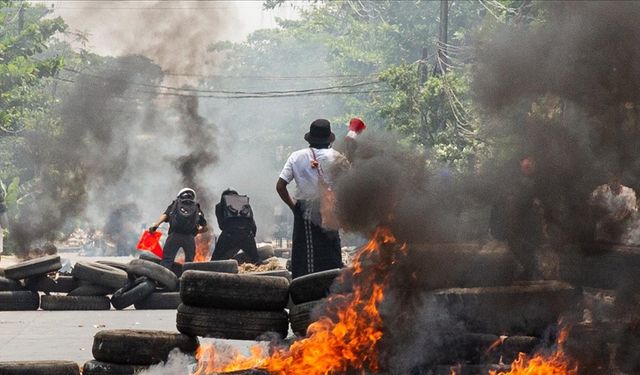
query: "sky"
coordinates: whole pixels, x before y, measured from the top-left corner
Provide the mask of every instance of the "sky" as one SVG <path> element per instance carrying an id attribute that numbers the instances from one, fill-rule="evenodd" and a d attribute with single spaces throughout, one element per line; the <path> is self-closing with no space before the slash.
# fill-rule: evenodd
<path id="1" fill-rule="evenodd" d="M 156 60 L 162 65 L 166 57 L 166 51 L 181 51 L 194 58 L 211 58 L 211 54 L 206 54 L 206 48 L 212 43 L 224 40 L 238 42 L 244 40 L 248 34 L 258 29 L 277 27 L 276 18 L 292 19 L 296 17 L 299 8 L 303 4 L 287 3 L 274 10 L 264 10 L 262 1 L 151 1 L 91 1 L 31 1 L 31 3 L 42 4 L 52 9 L 53 15 L 62 17 L 69 26 L 70 31 L 80 31 L 89 35 L 88 48 L 97 54 L 116 56 L 130 54 L 144 54 Z M 162 66 L 166 70 L 185 68 L 193 69 L 194 64 L 183 64 L 172 62 L 171 66 Z M 153 56 L 157 50 L 162 50 L 163 56 Z M 216 64 L 209 62 L 210 70 Z M 201 71 L 191 73 L 208 73 Z M 197 64 L 201 70 L 203 65 Z"/>

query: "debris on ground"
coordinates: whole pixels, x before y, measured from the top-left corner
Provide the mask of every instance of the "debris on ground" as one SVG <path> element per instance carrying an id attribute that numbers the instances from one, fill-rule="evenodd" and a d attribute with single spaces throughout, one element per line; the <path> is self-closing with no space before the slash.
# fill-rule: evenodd
<path id="1" fill-rule="evenodd" d="M 285 266 L 281 264 L 278 258 L 272 257 L 267 259 L 262 263 L 260 265 L 256 265 L 251 263 L 244 263 L 239 265 L 238 268 L 239 273 L 258 272 L 263 272 L 277 270 L 284 270 Z"/>

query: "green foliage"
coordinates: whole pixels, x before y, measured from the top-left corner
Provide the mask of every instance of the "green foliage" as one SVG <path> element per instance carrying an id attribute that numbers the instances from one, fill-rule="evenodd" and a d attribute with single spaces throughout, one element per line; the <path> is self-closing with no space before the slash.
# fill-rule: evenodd
<path id="1" fill-rule="evenodd" d="M 16 3 L 8 1 L 2 1 L 0 11 L 0 136 L 4 136 L 19 133 L 32 124 L 34 119 L 40 116 L 50 108 L 50 98 L 44 89 L 46 85 L 41 78 L 54 76 L 63 65 L 64 61 L 61 57 L 55 57 L 40 59 L 36 57 L 45 51 L 53 35 L 65 30 L 66 26 L 61 18 L 49 19 L 42 19 L 48 13 L 43 7 L 31 7 L 25 2 Z"/>

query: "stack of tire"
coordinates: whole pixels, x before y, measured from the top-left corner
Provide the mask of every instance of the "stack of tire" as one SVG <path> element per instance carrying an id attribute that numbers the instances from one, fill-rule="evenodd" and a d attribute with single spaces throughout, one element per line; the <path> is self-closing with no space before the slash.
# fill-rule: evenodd
<path id="1" fill-rule="evenodd" d="M 292 331 L 298 336 L 305 336 L 309 325 L 319 317 L 319 313 L 325 300 L 325 297 L 329 295 L 331 287 L 335 280 L 341 273 L 342 269 L 334 269 L 305 275 L 295 279 L 292 281 L 289 290 L 291 300 L 293 304 L 290 308 L 289 315 Z"/>
<path id="2" fill-rule="evenodd" d="M 46 293 L 41 300 L 41 309 L 46 310 L 108 310 L 112 307 L 107 296 L 125 284 L 128 276 L 121 266 L 117 267 L 113 265 L 95 262 L 80 262 L 76 263 L 73 268 L 72 276 L 58 276 L 56 281 L 57 289 L 52 284 L 49 289 L 47 285 L 48 281 L 43 279 L 34 285 L 35 289 Z M 70 289 L 66 295 L 53 294 L 49 292 L 60 293 L 67 291 L 64 285 L 68 285 Z"/>
<path id="3" fill-rule="evenodd" d="M 288 299 L 289 282 L 285 277 L 248 275 L 194 270 L 186 270 L 181 278 L 180 293 L 182 304 L 178 307 L 177 320 L 178 331 L 188 335 L 226 339 L 253 340 L 272 338 L 274 333 L 283 338 L 288 334 L 288 317 L 285 309 Z"/>
<path id="4" fill-rule="evenodd" d="M 4 269 L 4 277 L 0 277 L 0 310 L 6 311 L 29 310 L 38 310 L 40 303 L 40 298 L 38 292 L 26 289 L 25 284 L 30 284 L 50 273 L 58 271 L 61 267 L 60 257 L 56 255 L 51 255 L 22 262 L 8 267 Z"/>
<path id="5" fill-rule="evenodd" d="M 132 375 L 136 374 L 152 365 L 167 361 L 170 353 L 176 349 L 187 355 L 194 355 L 199 345 L 198 339 L 181 334 L 172 332 L 144 330 L 102 330 L 95 335 L 92 350 L 94 360 L 86 362 L 83 367 L 82 375 Z"/>
<path id="6" fill-rule="evenodd" d="M 179 280 L 177 276 L 170 270 L 157 263 L 142 259 L 134 259 L 128 265 L 125 273 L 126 277 L 125 284 L 112 295 L 111 299 L 111 303 L 116 309 L 121 310 L 134 304 L 137 309 L 176 309 L 180 301 L 178 292 Z"/>

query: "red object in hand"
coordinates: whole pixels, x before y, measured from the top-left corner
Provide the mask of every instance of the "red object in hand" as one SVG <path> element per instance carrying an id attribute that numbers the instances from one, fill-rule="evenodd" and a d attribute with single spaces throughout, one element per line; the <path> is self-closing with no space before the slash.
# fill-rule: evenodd
<path id="1" fill-rule="evenodd" d="M 360 119 L 358 118 L 352 118 L 350 121 L 349 126 L 349 130 L 355 132 L 356 134 L 360 134 L 366 127 L 365 123 Z"/>
<path id="2" fill-rule="evenodd" d="M 161 258 L 163 257 L 163 250 L 160 244 L 160 239 L 163 233 L 156 230 L 157 231 L 152 232 L 145 230 L 140 239 L 137 245 L 137 249 L 144 251 L 149 251 Z"/>

